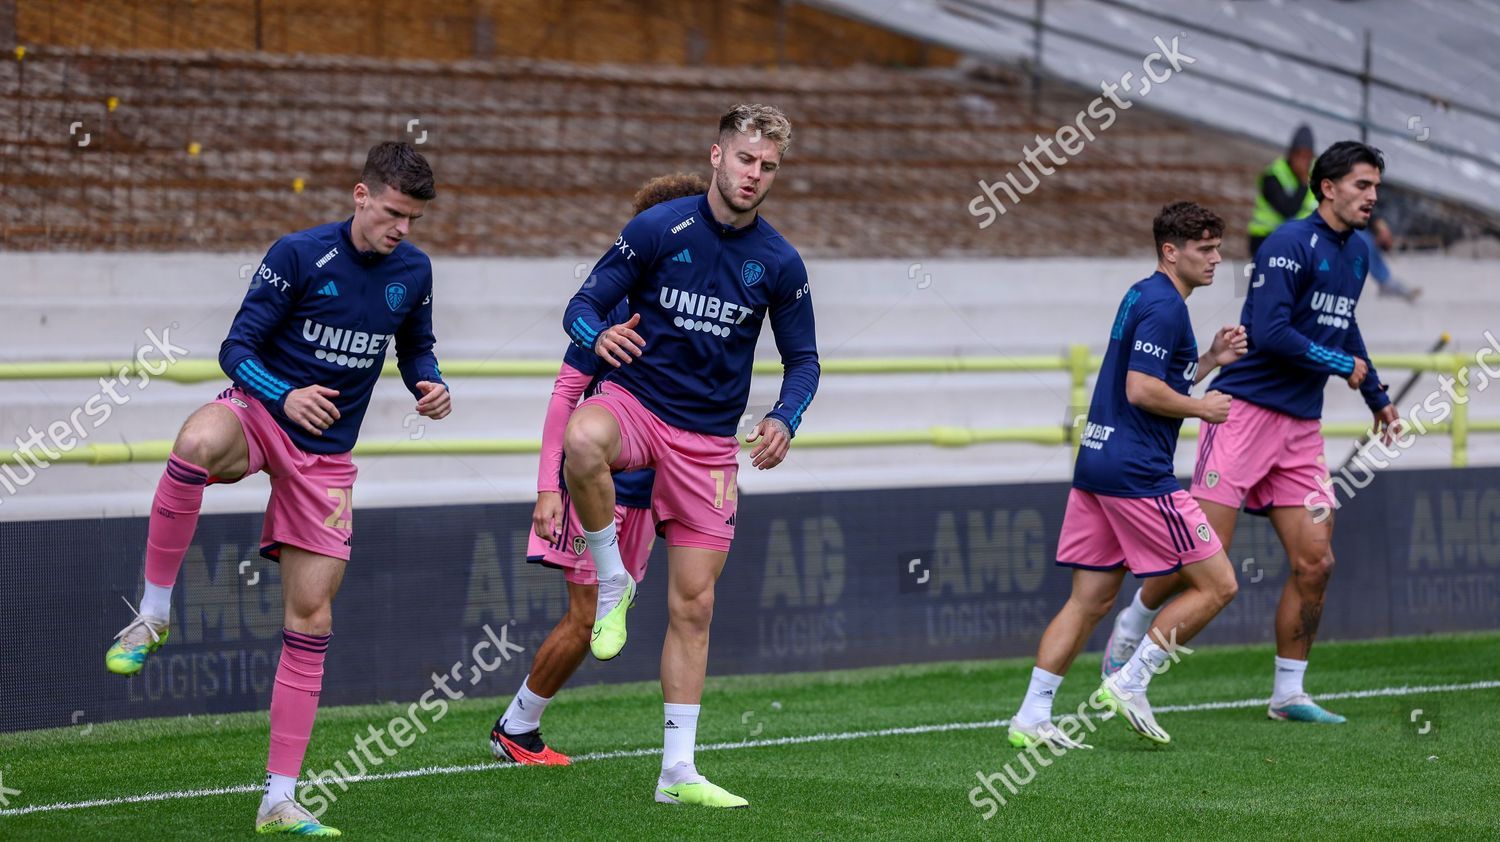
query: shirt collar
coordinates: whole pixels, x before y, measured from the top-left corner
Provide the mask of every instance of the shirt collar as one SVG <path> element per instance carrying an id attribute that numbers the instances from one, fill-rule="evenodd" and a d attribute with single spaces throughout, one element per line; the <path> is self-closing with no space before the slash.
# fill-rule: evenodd
<path id="1" fill-rule="evenodd" d="M 350 255 L 355 261 L 362 265 L 371 265 L 379 262 L 388 256 L 375 251 L 360 251 L 355 245 L 352 239 L 352 223 L 353 217 L 351 216 L 342 223 L 339 228 L 342 241 L 348 246 Z"/>
<path id="2" fill-rule="evenodd" d="M 1314 227 L 1336 241 L 1341 245 L 1345 244 L 1353 233 L 1354 229 L 1352 228 L 1343 232 L 1335 231 L 1316 209 L 1308 216 Z"/>
<path id="3" fill-rule="evenodd" d="M 760 223 L 760 216 L 758 212 L 754 219 L 746 226 L 739 228 L 719 223 L 712 212 L 707 193 L 700 197 L 698 205 L 698 211 L 704 222 L 708 226 L 721 238 L 732 238 L 741 237 L 757 229 Z"/>

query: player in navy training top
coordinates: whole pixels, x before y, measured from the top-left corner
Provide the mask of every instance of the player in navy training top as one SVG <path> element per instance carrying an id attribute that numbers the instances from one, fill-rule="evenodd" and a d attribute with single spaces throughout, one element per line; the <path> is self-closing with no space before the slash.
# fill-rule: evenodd
<path id="1" fill-rule="evenodd" d="M 635 584 L 620 565 L 611 516 L 614 502 L 609 470 L 655 466 L 654 506 L 668 545 L 670 620 L 662 655 L 665 748 L 656 801 L 732 808 L 748 803 L 710 783 L 697 773 L 692 754 L 706 662 L 714 583 L 725 562 L 737 519 L 738 424 L 747 402 L 755 345 L 764 321 L 769 316 L 784 369 L 779 401 L 750 435 L 752 465 L 765 470 L 780 464 L 817 388 L 819 370 L 810 287 L 800 255 L 757 211 L 773 183 L 790 138 L 790 123 L 778 109 L 741 104 L 722 116 L 710 155 L 715 177 L 707 195 L 660 203 L 631 221 L 566 309 L 563 326 L 572 340 L 615 366 L 572 416 L 566 435 L 564 471 L 599 573 L 600 588 L 591 649 L 598 659 L 614 658 L 625 643 L 625 615 L 635 596 Z M 629 320 L 612 326 L 605 317 L 628 295 L 633 311 Z"/>
<path id="2" fill-rule="evenodd" d="M 1203 514 L 1174 478 L 1173 457 L 1182 418 L 1222 421 L 1228 414 L 1231 398 L 1215 391 L 1198 400 L 1188 392 L 1216 366 L 1231 363 L 1246 351 L 1245 331 L 1238 325 L 1219 330 L 1208 353 L 1199 356 L 1185 299 L 1195 289 L 1212 283 L 1224 226 L 1217 214 L 1189 201 L 1165 206 L 1152 224 L 1158 255 L 1157 272 L 1129 288 L 1116 314 L 1083 433 L 1057 551 L 1058 565 L 1074 568 L 1071 596 L 1043 634 L 1029 688 L 1009 728 L 1008 739 L 1017 749 L 1045 745 L 1059 750 L 1088 747 L 1052 724 L 1052 701 L 1067 670 L 1115 599 L 1127 568 L 1138 578 L 1180 573 L 1189 589 L 1160 615 L 1128 664 L 1107 678 L 1094 697 L 1097 705 L 1116 711 L 1128 726 L 1152 741 L 1167 743 L 1170 737 L 1156 722 L 1145 693 L 1151 677 L 1232 599 L 1237 589 L 1234 570 Z"/>
<path id="3" fill-rule="evenodd" d="M 105 658 L 111 672 L 133 675 L 167 638 L 172 588 L 194 533 L 206 484 L 234 482 L 263 470 L 271 476 L 271 495 L 263 523 L 261 553 L 280 562 L 285 605 L 283 647 L 271 695 L 269 772 L 256 823 L 258 831 L 305 834 L 327 830 L 295 798 L 294 789 L 313 726 L 331 628 L 331 606 L 350 556 L 355 467 L 349 455 L 388 350 L 394 344 L 399 370 L 420 415 L 439 420 L 449 414 L 452 405 L 433 351 L 431 262 L 404 238 L 436 193 L 429 163 L 409 144 L 389 142 L 372 147 L 354 192 L 354 216 L 283 237 L 272 246 L 258 268 L 219 354 L 222 368 L 235 384 L 189 417 L 177 437 L 151 508 L 146 554 L 144 594 L 138 616 L 121 632 Z"/>
<path id="4" fill-rule="evenodd" d="M 1338 723 L 1344 718 L 1323 709 L 1302 689 L 1308 655 L 1320 621 L 1327 583 L 1333 564 L 1330 515 L 1339 502 L 1332 497 L 1320 425 L 1325 387 L 1331 375 L 1359 390 L 1374 416 L 1374 428 L 1384 445 L 1399 427 L 1397 413 L 1369 360 L 1355 312 L 1370 263 L 1367 242 L 1352 234 L 1368 225 L 1384 163 L 1378 150 L 1347 140 L 1333 145 L 1313 164 L 1311 187 L 1320 204 L 1310 216 L 1283 224 L 1261 245 L 1241 317 L 1249 332 L 1250 348 L 1245 358 L 1224 370 L 1211 385 L 1236 399 L 1227 421 L 1202 427 L 1191 491 L 1226 545 L 1231 542 L 1239 507 L 1270 517 L 1292 565 L 1276 615 L 1277 652 L 1269 717 L 1275 720 Z M 1127 658 L 1133 633 L 1180 585 L 1169 578 L 1147 583 L 1117 621 L 1128 633 L 1113 636 L 1105 667 Z"/>
<path id="5" fill-rule="evenodd" d="M 568 421 L 583 395 L 593 386 L 597 374 L 611 370 L 597 355 L 569 342 L 548 406 L 541 442 L 536 503 L 526 561 L 562 569 L 567 584 L 568 606 L 560 620 L 536 651 L 532 664 L 518 691 L 490 731 L 491 750 L 496 759 L 528 765 L 570 765 L 570 758 L 548 746 L 539 733 L 543 712 L 588 653 L 598 591 L 597 573 L 574 506 L 562 481 L 563 438 Z M 656 533 L 651 504 L 654 469 L 614 473 L 616 528 L 622 561 L 630 577 L 639 583 L 643 578 Z M 697 174 L 680 173 L 654 178 L 641 187 L 633 201 L 634 216 L 663 201 L 704 192 L 709 184 Z M 611 324 L 626 321 L 630 315 L 630 302 L 623 299 L 609 317 Z"/>

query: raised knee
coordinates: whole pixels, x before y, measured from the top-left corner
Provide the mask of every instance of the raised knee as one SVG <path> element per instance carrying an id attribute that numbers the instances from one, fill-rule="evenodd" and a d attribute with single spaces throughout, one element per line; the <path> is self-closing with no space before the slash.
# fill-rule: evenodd
<path id="1" fill-rule="evenodd" d="M 610 442 L 608 432 L 602 425 L 593 423 L 593 419 L 575 417 L 569 424 L 565 432 L 564 449 L 568 464 L 583 470 L 594 471 L 607 466 L 607 456 Z"/>
<path id="2" fill-rule="evenodd" d="M 219 455 L 219 448 L 216 440 L 210 431 L 199 425 L 188 425 L 180 432 L 173 446 L 173 453 L 190 464 L 211 470 Z"/>
<path id="3" fill-rule="evenodd" d="M 218 474 L 234 466 L 226 464 L 232 455 L 233 441 L 229 436 L 238 432 L 238 420 L 229 409 L 216 405 L 211 405 L 200 410 L 190 417 L 179 432 L 173 446 L 173 453 L 180 458 L 213 474 Z"/>

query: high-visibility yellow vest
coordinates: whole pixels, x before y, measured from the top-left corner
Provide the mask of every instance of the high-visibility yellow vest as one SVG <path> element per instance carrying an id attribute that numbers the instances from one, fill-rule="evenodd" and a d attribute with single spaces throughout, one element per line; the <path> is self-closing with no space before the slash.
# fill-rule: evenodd
<path id="1" fill-rule="evenodd" d="M 1249 235 L 1253 237 L 1267 237 L 1286 220 L 1267 200 L 1260 190 L 1258 181 L 1253 213 L 1247 228 Z M 1285 191 L 1289 193 L 1297 188 L 1299 182 L 1286 159 L 1282 156 L 1268 166 L 1261 174 L 1261 180 L 1268 174 L 1274 176 Z M 1305 194 L 1301 207 L 1293 218 L 1302 218 L 1313 212 L 1319 204 L 1309 188 Z"/>

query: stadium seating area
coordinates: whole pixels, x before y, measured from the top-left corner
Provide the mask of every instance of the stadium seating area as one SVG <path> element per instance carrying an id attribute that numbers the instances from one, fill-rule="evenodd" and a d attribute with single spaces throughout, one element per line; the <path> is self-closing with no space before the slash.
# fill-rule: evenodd
<path id="1" fill-rule="evenodd" d="M 1129 112 L 996 224 L 981 230 L 967 208 L 981 178 L 993 182 L 1016 170 L 1024 146 L 1084 109 L 1096 93 L 1069 87 L 1047 88 L 1040 113 L 1030 113 L 1028 88 L 1015 76 L 975 80 L 952 70 L 899 71 L 874 68 L 709 71 L 702 68 L 593 65 L 514 60 L 460 63 L 208 53 L 118 54 L 42 47 L 1 65 L 0 136 L 0 181 L 11 198 L 0 211 L 0 243 L 7 249 L 257 250 L 281 234 L 346 212 L 352 176 L 370 143 L 389 137 L 421 138 L 440 179 L 440 201 L 422 225 L 423 244 L 438 255 L 592 255 L 615 234 L 631 193 L 647 177 L 678 169 L 705 170 L 713 122 L 726 106 L 745 97 L 778 103 L 795 121 L 795 140 L 769 216 L 812 257 L 1064 256 L 1140 253 L 1142 224 L 1164 202 L 1188 195 L 1222 210 L 1234 232 L 1244 225 L 1255 175 L 1273 150 L 1140 109 Z"/>

